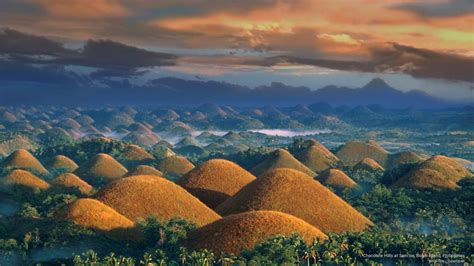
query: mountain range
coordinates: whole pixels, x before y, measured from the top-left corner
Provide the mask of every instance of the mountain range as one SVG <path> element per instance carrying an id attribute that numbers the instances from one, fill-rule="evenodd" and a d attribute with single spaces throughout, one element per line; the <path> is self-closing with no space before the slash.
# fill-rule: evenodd
<path id="1" fill-rule="evenodd" d="M 81 80 L 79 76 L 70 76 L 59 80 L 52 78 L 48 80 L 57 83 L 32 81 L 19 83 L 4 82 L 0 87 L 0 105 L 19 105 L 24 104 L 39 105 L 44 104 L 48 105 L 101 106 L 106 105 L 155 106 L 198 105 L 206 103 L 239 106 L 259 106 L 264 105 L 289 106 L 322 102 L 336 106 L 381 105 L 388 108 L 441 108 L 459 105 L 462 103 L 452 102 L 432 96 L 424 92 L 415 90 L 403 92 L 392 87 L 381 79 L 375 78 L 366 85 L 360 88 L 339 87 L 332 85 L 315 90 L 303 86 L 299 87 L 291 86 L 278 82 L 274 82 L 268 85 L 253 88 L 226 82 L 187 80 L 171 77 L 160 78 L 149 81 L 143 85 L 134 85 L 126 79 L 119 81 L 108 80 L 98 83 L 93 80 Z M 54 77 L 63 76 L 56 73 Z M 48 79 L 43 76 L 43 81 Z"/>

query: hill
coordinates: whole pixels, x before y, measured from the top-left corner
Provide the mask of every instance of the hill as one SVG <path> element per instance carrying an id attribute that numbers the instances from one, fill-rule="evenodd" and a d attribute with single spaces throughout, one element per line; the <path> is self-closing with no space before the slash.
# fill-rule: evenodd
<path id="1" fill-rule="evenodd" d="M 16 151 L 11 154 L 2 162 L 1 167 L 7 169 L 22 169 L 35 172 L 41 174 L 48 174 L 48 170 L 31 154 L 27 150 L 21 149 Z"/>
<path id="2" fill-rule="evenodd" d="M 211 208 L 214 208 L 236 193 L 247 184 L 255 180 L 255 176 L 254 176 L 238 165 L 230 161 L 219 159 L 214 159 L 205 162 L 192 170 L 180 179 L 178 183 L 179 184 Z"/>
<path id="3" fill-rule="evenodd" d="M 345 188 L 352 188 L 357 186 L 357 183 L 348 176 L 343 172 L 341 170 L 335 169 L 328 169 L 319 174 L 317 178 L 322 184 L 336 187 Z"/>
<path id="4" fill-rule="evenodd" d="M 465 177 L 472 177 L 473 175 L 462 165 L 454 159 L 444 156 L 437 155 L 439 156 L 434 156 L 422 163 L 417 167 L 411 170 L 395 182 L 392 186 L 399 187 L 433 188 L 442 189 L 454 189 L 458 188 L 457 182 Z"/>
<path id="5" fill-rule="evenodd" d="M 67 206 L 55 213 L 55 218 L 60 219 L 65 219 L 81 226 L 102 231 L 109 231 L 129 229 L 134 227 L 134 222 L 125 217 L 110 207 L 97 200 L 88 198 L 82 198 L 84 199 L 79 199 L 67 205 Z"/>
<path id="6" fill-rule="evenodd" d="M 138 165 L 140 166 L 136 166 L 132 171 L 129 172 L 124 176 L 148 175 L 159 176 L 161 177 L 164 176 L 162 172 L 151 166 L 145 165 Z"/>
<path id="7" fill-rule="evenodd" d="M 357 163 L 366 158 L 370 158 L 378 162 L 381 166 L 385 167 L 388 159 L 388 152 L 381 147 L 373 141 L 369 141 L 365 143 L 356 141 L 351 141 L 340 147 L 338 149 L 335 154 L 345 165 L 352 166 L 356 165 Z"/>
<path id="8" fill-rule="evenodd" d="M 46 165 L 47 169 L 51 171 L 66 171 L 71 173 L 73 172 L 79 167 L 74 161 L 67 157 L 63 155 L 57 155 L 52 158 Z"/>
<path id="9" fill-rule="evenodd" d="M 339 160 L 335 155 L 319 142 L 313 140 L 309 140 L 304 142 L 302 146 L 297 150 L 294 153 L 295 158 L 297 159 L 309 168 L 316 173 L 318 173 L 334 166 Z"/>
<path id="10" fill-rule="evenodd" d="M 160 171 L 167 175 L 181 176 L 187 173 L 193 169 L 194 167 L 195 166 L 184 157 L 176 155 L 175 155 L 164 158 L 164 159 L 160 162 L 158 167 Z"/>
<path id="11" fill-rule="evenodd" d="M 354 169 L 360 170 L 371 171 L 379 170 L 384 171 L 385 169 L 378 163 L 374 160 L 370 158 L 364 158 L 358 163 L 354 166 Z"/>
<path id="12" fill-rule="evenodd" d="M 217 254 L 226 253 L 231 253 L 239 255 L 242 250 L 250 250 L 257 244 L 277 235 L 282 235 L 289 236 L 296 233 L 302 236 L 307 243 L 311 243 L 316 238 L 323 240 L 327 239 L 326 235 L 318 229 L 298 218 L 284 213 L 273 211 L 250 211 L 248 212 L 227 216 L 194 231 L 189 234 L 185 245 L 194 250 L 209 249 Z"/>
<path id="13" fill-rule="evenodd" d="M 279 168 L 288 168 L 300 171 L 308 175 L 313 176 L 317 175 L 313 171 L 300 162 L 295 158 L 287 151 L 283 149 L 278 149 L 278 150 L 271 152 L 264 161 L 255 166 L 251 171 L 253 173 L 257 176 L 259 176 L 265 173 L 273 170 Z"/>
<path id="14" fill-rule="evenodd" d="M 28 171 L 20 169 L 16 169 L 11 172 L 3 178 L 2 177 L 2 182 L 6 185 L 15 185 L 24 186 L 33 189 L 41 189 L 39 190 L 47 189 L 50 187 L 49 183 L 38 177 L 32 173 Z"/>
<path id="15" fill-rule="evenodd" d="M 191 221 L 199 225 L 208 224 L 220 218 L 220 216 L 184 189 L 170 181 L 166 179 L 154 176 L 141 175 L 123 178 L 107 185 L 96 194 L 96 198 L 133 221 L 137 221 L 151 216 L 155 216 L 161 220 L 167 220 L 178 217 Z"/>
<path id="16" fill-rule="evenodd" d="M 108 154 L 100 153 L 95 156 L 86 162 L 78 168 L 74 173 L 87 182 L 94 185 L 120 178 L 128 172 L 128 170 Z"/>
<path id="17" fill-rule="evenodd" d="M 373 223 L 365 217 L 343 200 L 313 178 L 301 172 L 290 169 L 277 169 L 263 175 L 245 187 L 236 194 L 217 207 L 216 211 L 222 215 L 226 215 L 253 210 L 272 210 L 279 211 L 290 214 L 302 219 L 325 232 L 363 231 Z"/>
<path id="18" fill-rule="evenodd" d="M 89 195 L 93 193 L 94 188 L 86 182 L 74 174 L 72 173 L 64 173 L 59 175 L 54 179 L 53 179 L 51 183 L 56 186 L 58 186 L 68 188 L 75 188 L 79 190 L 83 195 Z"/>
<path id="19" fill-rule="evenodd" d="M 387 165 L 387 168 L 396 168 L 402 165 L 412 163 L 417 163 L 422 161 L 423 160 L 420 156 L 413 152 L 409 151 L 403 151 L 405 152 L 401 152 L 394 154 L 390 155 L 389 158 Z"/>

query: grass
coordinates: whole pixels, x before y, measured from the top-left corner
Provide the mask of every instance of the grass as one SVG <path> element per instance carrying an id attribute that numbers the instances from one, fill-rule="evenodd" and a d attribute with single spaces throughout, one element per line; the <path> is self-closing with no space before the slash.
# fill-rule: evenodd
<path id="1" fill-rule="evenodd" d="M 380 170 L 384 171 L 385 170 L 378 162 L 371 158 L 364 158 L 358 163 L 353 167 L 357 170 L 364 170 L 369 171 Z"/>
<path id="2" fill-rule="evenodd" d="M 269 154 L 267 158 L 262 162 L 255 166 L 251 171 L 253 173 L 257 176 L 259 176 L 265 173 L 273 170 L 279 168 L 288 168 L 303 172 L 304 173 L 311 176 L 317 175 L 310 169 L 300 162 L 295 158 L 287 151 L 283 149 L 279 149 Z"/>
<path id="3" fill-rule="evenodd" d="M 220 218 L 220 216 L 195 197 L 189 193 L 183 188 L 164 178 L 154 176 L 143 175 L 123 178 L 109 184 L 97 192 L 96 198 L 106 204 L 133 221 L 137 221 L 148 218 L 150 216 L 154 216 L 161 220 L 167 220 L 178 217 L 187 220 L 191 221 L 199 225 L 207 224 Z"/>
<path id="4" fill-rule="evenodd" d="M 348 188 L 353 188 L 357 186 L 357 183 L 348 176 L 342 171 L 338 169 L 330 169 L 323 171 L 317 178 L 320 182 L 326 185 L 343 188 L 345 187 Z"/>
<path id="5" fill-rule="evenodd" d="M 75 171 L 79 167 L 74 161 L 67 157 L 63 155 L 58 155 L 54 157 L 47 163 L 47 167 L 50 171 L 57 170 L 66 170 L 66 171 L 71 173 Z"/>
<path id="6" fill-rule="evenodd" d="M 173 175 L 180 176 L 184 175 L 190 171 L 194 168 L 194 165 L 184 157 L 175 155 L 173 156 L 167 157 L 165 158 L 160 162 L 158 167 L 160 171 L 161 171 L 166 175 L 170 174 Z"/>
<path id="7" fill-rule="evenodd" d="M 14 152 L 7 157 L 2 163 L 2 167 L 6 169 L 22 169 L 36 172 L 37 173 L 47 175 L 48 171 L 33 155 L 26 150 L 21 149 Z"/>
<path id="8" fill-rule="evenodd" d="M 239 255 L 242 250 L 251 250 L 259 243 L 269 239 L 277 235 L 282 235 L 289 236 L 295 234 L 301 235 L 308 244 L 317 238 L 323 240 L 327 239 L 326 235 L 318 229 L 304 221 L 288 214 L 274 211 L 250 211 L 225 217 L 190 233 L 186 242 L 187 246 L 194 250 L 208 249 L 217 254 L 226 253 L 231 253 Z"/>
<path id="9" fill-rule="evenodd" d="M 178 181 L 179 184 L 210 207 L 214 208 L 227 199 L 232 196 L 249 183 L 256 179 L 253 175 L 238 165 L 230 161 L 221 159 L 213 159 L 208 161 L 207 161 L 192 170 Z"/>
<path id="10" fill-rule="evenodd" d="M 444 156 L 437 155 L 439 156 L 434 156 L 422 163 L 417 167 L 411 170 L 395 182 L 392 186 L 399 187 L 433 188 L 442 189 L 449 189 L 453 190 L 459 188 L 457 184 L 458 181 L 465 177 L 472 177 L 473 175 L 462 165 L 454 159 Z"/>
<path id="11" fill-rule="evenodd" d="M 366 229 L 373 223 L 339 197 L 313 178 L 301 172 L 290 169 L 276 169 L 260 177 L 245 187 L 232 197 L 217 207 L 216 211 L 222 215 L 226 215 L 243 212 L 251 210 L 274 210 L 290 214 L 302 219 L 325 232 L 334 232 L 361 231 Z"/>
<path id="12" fill-rule="evenodd" d="M 88 161 L 79 167 L 74 173 L 83 179 L 90 184 L 94 184 L 100 182 L 101 180 L 110 181 L 117 179 L 125 175 L 128 171 L 125 167 L 115 160 L 114 158 L 107 154 L 99 153 Z"/>
<path id="13" fill-rule="evenodd" d="M 162 172 L 151 166 L 145 165 L 138 165 L 132 171 L 128 172 L 125 176 L 147 175 L 159 176 L 162 177 L 164 176 Z"/>
<path id="14" fill-rule="evenodd" d="M 56 186 L 64 187 L 69 188 L 76 188 L 84 195 L 91 195 L 93 192 L 94 188 L 89 184 L 74 174 L 72 173 L 65 173 L 58 175 L 51 183 Z"/>
<path id="15" fill-rule="evenodd" d="M 23 186 L 34 189 L 38 189 L 42 190 L 50 188 L 50 184 L 28 171 L 20 169 L 16 169 L 11 172 L 6 176 L 3 178 L 3 182 L 7 185 L 18 185 Z"/>
<path id="16" fill-rule="evenodd" d="M 365 143 L 356 141 L 351 141 L 342 146 L 336 151 L 336 155 L 345 165 L 352 166 L 356 165 L 357 163 L 366 158 L 370 158 L 374 160 L 380 164 L 380 165 L 385 166 L 387 162 L 389 154 L 382 148 L 378 144 L 376 145 L 373 141 Z"/>
<path id="17" fill-rule="evenodd" d="M 335 155 L 324 146 L 320 143 L 313 140 L 311 140 L 306 143 L 306 147 L 304 147 L 298 151 L 295 152 L 295 158 L 297 159 L 313 171 L 317 173 L 321 172 L 325 170 L 334 166 L 339 160 Z"/>

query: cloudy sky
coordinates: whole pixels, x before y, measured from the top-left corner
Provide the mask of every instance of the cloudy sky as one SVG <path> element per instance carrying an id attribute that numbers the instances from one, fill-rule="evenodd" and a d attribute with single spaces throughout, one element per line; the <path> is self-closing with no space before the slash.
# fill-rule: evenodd
<path id="1" fill-rule="evenodd" d="M 160 0 L 0 0 L 0 61 L 11 77 L 18 76 L 12 69 L 19 69 L 18 64 L 39 67 L 56 67 L 97 78 L 127 78 L 139 83 L 157 77 L 170 76 L 206 80 L 213 79 L 254 86 L 277 81 L 299 86 L 303 85 L 315 89 L 331 84 L 358 87 L 375 77 L 381 77 L 393 86 L 403 90 L 419 89 L 441 97 L 460 99 L 473 96 L 474 64 L 474 0 L 277 0 Z"/>

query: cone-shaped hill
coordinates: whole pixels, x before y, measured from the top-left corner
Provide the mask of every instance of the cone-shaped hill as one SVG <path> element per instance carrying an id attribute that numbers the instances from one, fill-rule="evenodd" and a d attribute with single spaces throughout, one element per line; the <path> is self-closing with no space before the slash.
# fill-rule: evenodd
<path id="1" fill-rule="evenodd" d="M 58 219 L 63 219 L 68 220 L 78 225 L 85 227 L 103 231 L 108 231 L 128 229 L 134 227 L 134 222 L 125 217 L 110 207 L 95 199 L 83 198 L 84 199 L 79 199 L 69 204 L 64 208 L 58 211 L 54 216 Z"/>
<path id="2" fill-rule="evenodd" d="M 454 159 L 445 156 L 441 156 L 434 156 L 422 163 L 417 167 L 411 170 L 395 182 L 392 186 L 399 187 L 434 188 L 443 189 L 454 189 L 458 188 L 457 182 L 465 177 L 472 177 L 473 175 L 462 165 Z"/>
<path id="3" fill-rule="evenodd" d="M 194 231 L 189 234 L 185 245 L 194 250 L 207 249 L 219 254 L 224 253 L 232 253 L 238 255 L 243 249 L 248 250 L 253 249 L 256 245 L 277 235 L 282 235 L 289 236 L 296 233 L 302 236 L 307 243 L 311 243 L 316 238 L 323 240 L 327 239 L 326 235 L 318 229 L 304 221 L 291 215 L 274 211 L 250 211 L 225 217 Z"/>
<path id="4" fill-rule="evenodd" d="M 322 184 L 342 188 L 352 188 L 357 186 L 357 183 L 342 171 L 338 169 L 328 169 L 319 174 L 317 178 Z"/>
<path id="5" fill-rule="evenodd" d="M 161 220 L 167 220 L 178 217 L 191 221 L 199 225 L 204 225 L 212 222 L 220 218 L 220 216 L 184 189 L 170 181 L 164 178 L 153 176 L 142 175 L 123 178 L 109 184 L 103 188 L 96 194 L 96 198 L 133 221 L 137 221 L 151 216 L 155 216 Z"/>
<path id="6" fill-rule="evenodd" d="M 208 206 L 214 208 L 227 199 L 232 196 L 249 183 L 255 180 L 255 176 L 250 173 L 236 164 L 230 161 L 219 159 L 214 159 L 205 162 L 191 171 L 180 179 L 178 183 L 192 194 L 198 198 Z"/>
<path id="7" fill-rule="evenodd" d="M 319 142 L 312 140 L 308 140 L 310 141 L 306 141 L 301 149 L 295 152 L 295 158 L 297 159 L 313 171 L 318 173 L 327 169 L 335 166 L 335 165 L 339 160 L 335 155 Z"/>
<path id="8" fill-rule="evenodd" d="M 102 153 L 98 154 L 82 165 L 74 173 L 90 184 L 99 184 L 105 181 L 106 182 L 119 178 L 126 174 L 128 170 L 108 154 Z"/>
<path id="9" fill-rule="evenodd" d="M 374 171 L 379 170 L 384 171 L 384 168 L 378 163 L 374 160 L 370 158 L 365 158 L 362 160 L 353 167 L 357 170 Z"/>
<path id="10" fill-rule="evenodd" d="M 164 173 L 166 175 L 170 175 L 181 176 L 187 173 L 193 169 L 194 167 L 195 166 L 184 157 L 175 155 L 174 156 L 170 156 L 165 158 L 160 162 L 158 167 L 160 171 Z"/>
<path id="11" fill-rule="evenodd" d="M 131 144 L 125 146 L 123 151 L 121 155 L 120 154 L 120 159 L 125 165 L 129 167 L 134 166 L 141 164 L 145 164 L 153 161 L 155 158 L 143 148 L 137 145 Z"/>
<path id="12" fill-rule="evenodd" d="M 66 173 L 58 175 L 54 180 L 53 178 L 52 184 L 56 186 L 68 188 L 75 188 L 79 190 L 83 195 L 88 195 L 92 194 L 93 191 L 93 187 L 89 184 L 74 174 L 72 173 Z"/>
<path id="13" fill-rule="evenodd" d="M 1 167 L 8 169 L 22 169 L 35 172 L 41 174 L 48 174 L 48 170 L 30 153 L 27 150 L 21 149 L 16 151 L 11 154 L 2 162 Z"/>
<path id="14" fill-rule="evenodd" d="M 2 183 L 5 185 L 17 185 L 27 187 L 33 189 L 47 189 L 51 186 L 47 182 L 28 171 L 20 169 L 16 169 L 9 173 L 9 174 L 2 178 Z"/>
<path id="15" fill-rule="evenodd" d="M 164 176 L 162 172 L 151 166 L 145 165 L 138 165 L 140 166 L 136 166 L 132 171 L 129 172 L 124 176 L 148 175 L 157 176 L 163 177 L 161 176 Z"/>
<path id="16" fill-rule="evenodd" d="M 390 155 L 387 165 L 387 168 L 396 168 L 402 165 L 412 163 L 417 163 L 423 161 L 423 160 L 420 156 L 413 152 L 409 151 L 403 151 L 405 152 L 401 152 L 394 154 Z"/>
<path id="17" fill-rule="evenodd" d="M 373 223 L 361 214 L 346 202 L 340 198 L 320 183 L 304 173 L 290 169 L 283 169 L 274 170 L 263 175 L 245 187 L 236 194 L 217 207 L 216 211 L 222 215 L 226 215 L 243 212 L 251 210 L 272 210 L 279 211 L 290 214 L 302 219 L 325 232 L 362 231 Z"/>
<path id="18" fill-rule="evenodd" d="M 288 168 L 300 171 L 308 175 L 313 176 L 317 175 L 313 171 L 300 162 L 295 158 L 287 151 L 283 149 L 278 149 L 278 150 L 271 152 L 265 160 L 254 167 L 251 171 L 253 173 L 257 176 L 259 176 L 265 173 L 273 170 L 279 168 Z"/>
<path id="19" fill-rule="evenodd" d="M 337 150 L 335 155 L 346 165 L 353 166 L 365 158 L 371 158 L 379 163 L 380 165 L 385 167 L 389 155 L 387 151 L 373 141 L 369 141 L 365 143 L 356 141 L 351 141 L 342 146 Z"/>
<path id="20" fill-rule="evenodd" d="M 70 173 L 73 172 L 79 167 L 74 161 L 67 157 L 63 155 L 58 155 L 54 157 L 46 164 L 46 167 L 51 171 L 58 171 L 62 170 Z"/>

